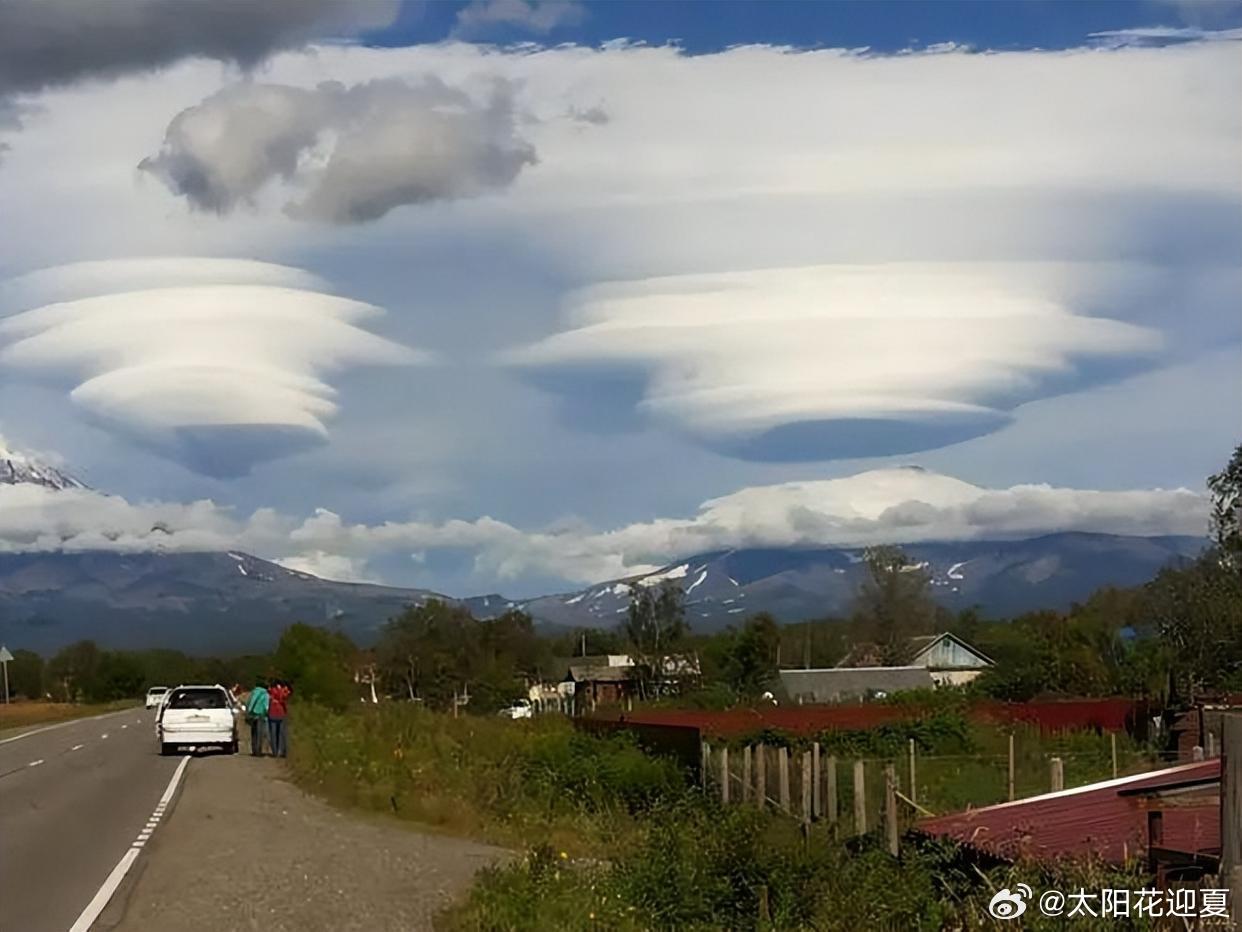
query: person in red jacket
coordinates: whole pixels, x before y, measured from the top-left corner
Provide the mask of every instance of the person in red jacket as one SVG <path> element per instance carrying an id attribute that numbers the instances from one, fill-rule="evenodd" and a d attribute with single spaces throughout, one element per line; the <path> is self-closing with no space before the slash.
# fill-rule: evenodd
<path id="1" fill-rule="evenodd" d="M 287 725 L 288 703 L 293 691 L 288 683 L 278 679 L 269 689 L 268 719 L 269 743 L 273 757 L 287 757 Z"/>

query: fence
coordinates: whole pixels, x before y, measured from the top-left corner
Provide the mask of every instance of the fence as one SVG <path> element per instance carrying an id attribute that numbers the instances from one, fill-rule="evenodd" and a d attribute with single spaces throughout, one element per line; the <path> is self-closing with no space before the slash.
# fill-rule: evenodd
<path id="1" fill-rule="evenodd" d="M 1032 739 L 1027 747 L 1010 733 L 1007 754 L 922 755 L 911 738 L 904 754 L 880 758 L 848 757 L 827 753 L 818 741 L 802 749 L 754 743 L 738 747 L 704 740 L 699 744 L 700 779 L 705 792 L 716 794 L 723 804 L 748 805 L 784 813 L 807 824 L 823 821 L 841 834 L 859 835 L 883 827 L 890 847 L 894 849 L 902 829 L 919 817 L 1032 796 L 1159 766 L 1158 756 L 1134 749 L 1119 749 L 1114 734 L 1101 753 L 1048 753 L 1047 747 Z"/>

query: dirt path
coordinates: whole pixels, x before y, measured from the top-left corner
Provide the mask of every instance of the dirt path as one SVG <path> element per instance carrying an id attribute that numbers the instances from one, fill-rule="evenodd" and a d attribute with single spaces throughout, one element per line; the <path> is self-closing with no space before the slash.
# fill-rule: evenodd
<path id="1" fill-rule="evenodd" d="M 400 824 L 340 812 L 282 780 L 279 762 L 242 755 L 195 758 L 171 816 L 154 836 L 129 895 L 114 900 L 94 928 L 138 932 L 196 932 L 200 930 L 262 930 L 266 932 L 316 932 L 320 930 L 380 932 L 431 929 L 433 915 L 465 891 L 477 869 L 506 856 L 502 850 L 476 843 L 416 832 Z"/>

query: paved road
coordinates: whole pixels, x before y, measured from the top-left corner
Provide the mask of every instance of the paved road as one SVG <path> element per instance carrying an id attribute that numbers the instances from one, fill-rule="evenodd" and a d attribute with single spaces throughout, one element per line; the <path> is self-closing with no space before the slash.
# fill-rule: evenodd
<path id="1" fill-rule="evenodd" d="M 159 757 L 153 734 L 152 712 L 133 710 L 36 729 L 0 736 L 0 932 L 68 932 L 146 825 L 179 764 L 179 757 Z"/>

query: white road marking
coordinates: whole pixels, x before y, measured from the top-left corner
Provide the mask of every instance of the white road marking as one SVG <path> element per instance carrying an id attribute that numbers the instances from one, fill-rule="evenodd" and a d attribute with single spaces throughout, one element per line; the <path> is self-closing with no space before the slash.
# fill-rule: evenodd
<path id="1" fill-rule="evenodd" d="M 69 749 L 71 750 L 69 751 L 75 751 L 81 749 L 86 746 L 83 744 L 78 744 Z"/>
<path id="2" fill-rule="evenodd" d="M 12 742 L 38 734 L 107 717 L 126 713 L 120 712 L 111 712 L 85 718 L 74 719 L 40 727 L 24 733 L 6 738 L 0 739 L 0 745 Z"/>
<path id="3" fill-rule="evenodd" d="M 101 739 L 101 740 L 105 740 L 110 736 L 106 733 L 104 733 L 100 735 Z"/>
<path id="4" fill-rule="evenodd" d="M 121 727 L 121 729 L 125 729 L 129 726 L 126 724 L 122 724 Z"/>
<path id="5" fill-rule="evenodd" d="M 35 767 L 40 765 L 45 762 L 42 758 L 29 763 L 27 766 L 30 767 Z"/>
<path id="6" fill-rule="evenodd" d="M 68 932 L 87 932 L 104 909 L 138 856 L 146 841 L 141 834 L 125 853 L 87 906 Z M 159 808 L 165 808 L 172 798 L 190 760 L 188 755 L 182 758 L 159 802 Z"/>

